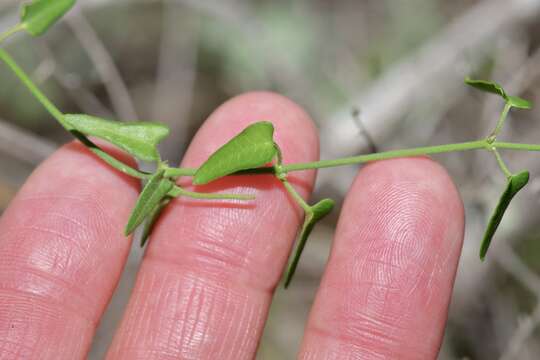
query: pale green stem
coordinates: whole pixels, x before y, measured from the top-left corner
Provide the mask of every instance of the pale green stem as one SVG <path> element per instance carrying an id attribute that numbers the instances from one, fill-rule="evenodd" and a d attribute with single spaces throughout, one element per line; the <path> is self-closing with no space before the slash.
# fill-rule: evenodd
<path id="1" fill-rule="evenodd" d="M 306 213 L 312 211 L 311 208 L 303 198 L 290 183 L 286 180 L 281 180 L 285 188 L 288 192 L 293 198 L 302 208 Z"/>
<path id="2" fill-rule="evenodd" d="M 183 176 L 194 176 L 197 169 L 189 168 L 166 168 L 164 175 L 164 177 L 175 178 Z"/>
<path id="3" fill-rule="evenodd" d="M 0 43 L 4 42 L 6 39 L 18 32 L 24 30 L 24 25 L 20 23 L 0 34 Z"/>
<path id="4" fill-rule="evenodd" d="M 30 91 L 33 95 L 46 109 L 66 130 L 71 131 L 72 129 L 64 120 L 62 112 L 51 102 L 48 99 L 37 87 L 31 80 L 29 76 L 23 71 L 9 54 L 4 50 L 0 48 L 0 57 L 13 72 L 20 80 Z"/>
<path id="5" fill-rule="evenodd" d="M 217 194 L 213 193 L 213 194 L 206 193 L 192 192 L 184 189 L 176 185 L 168 194 L 168 195 L 173 197 L 184 196 L 196 199 L 213 200 L 240 200 L 245 201 L 254 200 L 256 196 L 252 195 L 230 194 Z"/>
<path id="6" fill-rule="evenodd" d="M 505 105 L 501 113 L 497 124 L 495 129 L 494 130 L 488 138 L 489 140 L 490 138 L 493 143 L 500 132 L 504 124 L 508 114 L 512 106 L 511 104 L 507 103 L 505 103 Z"/>
<path id="7" fill-rule="evenodd" d="M 493 147 L 489 150 L 495 155 L 495 157 L 500 168 L 507 178 L 510 178 L 512 175 L 511 171 L 509 170 L 501 156 L 495 147 Z"/>
<path id="8" fill-rule="evenodd" d="M 47 98 L 31 80 L 29 76 L 18 65 L 10 55 L 4 50 L 0 48 L 0 59 L 6 63 L 6 64 L 20 80 L 30 91 L 32 94 L 45 108 L 66 130 L 70 132 L 85 145 L 95 154 L 111 166 L 133 177 L 144 179 L 149 177 L 149 174 L 141 172 L 121 162 L 108 154 L 85 136 L 72 128 L 64 119 L 64 114 L 51 102 Z"/>
<path id="9" fill-rule="evenodd" d="M 540 151 L 540 144 L 525 144 L 521 143 L 499 142 L 494 142 L 492 145 L 498 149 L 518 150 L 519 151 Z"/>
<path id="10" fill-rule="evenodd" d="M 478 141 L 423 147 L 414 148 L 410 149 L 396 150 L 356 156 L 331 160 L 323 160 L 315 162 L 291 164 L 286 164 L 282 166 L 282 171 L 287 172 L 314 169 L 333 167 L 358 164 L 375 161 L 394 158 L 427 155 L 441 153 L 463 151 L 481 149 L 486 149 L 489 145 L 486 140 L 476 140 Z"/>

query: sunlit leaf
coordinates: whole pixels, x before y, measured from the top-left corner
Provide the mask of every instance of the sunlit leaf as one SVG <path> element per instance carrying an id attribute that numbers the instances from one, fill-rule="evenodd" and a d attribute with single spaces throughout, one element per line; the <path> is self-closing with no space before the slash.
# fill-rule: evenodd
<path id="1" fill-rule="evenodd" d="M 34 36 L 38 36 L 44 33 L 53 25 L 68 11 L 72 8 L 76 1 L 77 0 L 34 0 L 29 4 L 23 5 L 20 18 L 22 25 L 27 32 Z"/>
<path id="2" fill-rule="evenodd" d="M 514 196 L 528 183 L 529 177 L 529 171 L 524 171 L 512 176 L 508 179 L 507 187 L 500 198 L 499 202 L 490 219 L 481 245 L 480 254 L 480 258 L 484 260 L 493 237 L 498 227 L 502 220 L 504 214 Z"/>
<path id="3" fill-rule="evenodd" d="M 504 99 L 507 100 L 507 95 L 503 88 L 497 83 L 484 80 L 478 80 L 467 78 L 466 77 L 465 82 L 465 83 L 473 87 L 482 91 L 495 94 L 500 96 Z"/>
<path id="4" fill-rule="evenodd" d="M 507 103 L 511 105 L 513 107 L 521 109 L 530 109 L 532 108 L 532 104 L 530 101 L 523 99 L 519 97 L 511 96 L 507 96 Z"/>
<path id="5" fill-rule="evenodd" d="M 277 155 L 277 149 L 273 139 L 274 126 L 269 122 L 264 121 L 255 123 L 249 126 L 210 156 L 208 160 L 198 169 L 193 179 L 193 183 L 198 185 L 205 184 L 222 177 L 240 171 L 260 167 L 270 162 Z"/>
<path id="6" fill-rule="evenodd" d="M 132 212 L 124 233 L 126 236 L 132 233 L 148 216 L 152 215 L 157 206 L 162 202 L 162 200 L 168 196 L 168 192 L 173 188 L 174 183 L 163 177 L 164 171 L 160 171 L 155 173 L 150 179 L 142 191 Z"/>
<path id="7" fill-rule="evenodd" d="M 106 140 L 142 160 L 149 161 L 155 161 L 159 159 L 159 154 L 157 148 L 158 143 L 168 136 L 169 130 L 167 126 L 158 123 L 148 122 L 122 122 L 103 119 L 87 115 L 79 114 L 66 114 L 64 117 L 65 121 L 72 129 L 88 136 L 94 136 Z"/>
<path id="8" fill-rule="evenodd" d="M 301 256 L 308 238 L 317 222 L 324 218 L 328 214 L 332 211 L 335 203 L 332 199 L 324 199 L 311 207 L 310 211 L 306 212 L 303 226 L 298 237 L 297 245 L 294 256 L 288 269 L 285 281 L 285 289 L 289 286 L 294 276 Z"/>

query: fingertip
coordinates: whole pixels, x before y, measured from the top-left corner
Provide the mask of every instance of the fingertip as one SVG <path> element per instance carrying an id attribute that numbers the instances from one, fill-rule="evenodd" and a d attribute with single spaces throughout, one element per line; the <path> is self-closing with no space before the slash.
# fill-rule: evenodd
<path id="1" fill-rule="evenodd" d="M 412 191 L 411 187 L 415 187 L 420 192 L 425 195 L 427 203 L 432 206 L 431 210 L 441 215 L 452 214 L 452 221 L 455 225 L 455 231 L 460 231 L 464 224 L 464 207 L 458 190 L 446 169 L 428 156 L 398 158 L 370 163 L 360 171 L 352 186 L 348 200 L 354 201 L 356 197 L 362 197 L 363 189 L 368 188 L 375 192 L 388 193 L 392 188 L 394 193 L 406 193 Z"/>
<path id="2" fill-rule="evenodd" d="M 323 359 L 330 351 L 341 359 L 356 356 L 399 358 L 435 358 L 441 342 L 463 238 L 464 226 L 463 205 L 455 186 L 444 168 L 429 158 L 421 157 L 386 160 L 372 163 L 360 171 L 348 194 L 342 210 L 329 262 L 309 320 L 300 358 Z"/>

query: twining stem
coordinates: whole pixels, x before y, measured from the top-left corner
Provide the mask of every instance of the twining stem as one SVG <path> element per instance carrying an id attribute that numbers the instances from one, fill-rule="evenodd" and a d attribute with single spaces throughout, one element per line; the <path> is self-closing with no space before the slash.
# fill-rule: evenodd
<path id="1" fill-rule="evenodd" d="M 29 90 L 32 94 L 45 108 L 66 130 L 70 132 L 85 145 L 95 154 L 111 166 L 133 177 L 144 179 L 148 178 L 149 174 L 144 173 L 135 169 L 116 159 L 104 151 L 84 135 L 75 131 L 64 119 L 64 115 L 39 89 L 32 81 L 28 75 L 24 71 L 6 51 L 0 48 L 0 59 L 6 63 L 6 64 L 20 80 Z"/>
<path id="2" fill-rule="evenodd" d="M 4 32 L 0 34 L 0 43 L 2 43 L 4 41 L 9 37 L 18 32 L 24 30 L 24 25 L 21 23 L 18 24 Z"/>
<path id="3" fill-rule="evenodd" d="M 0 48 L 0 59 L 6 63 L 6 64 L 20 80 L 30 91 L 33 95 L 46 109 L 65 129 L 69 131 L 73 129 L 64 121 L 63 114 L 53 103 L 48 100 L 48 99 L 31 80 L 27 74 L 22 70 L 11 56 L 4 50 Z"/>
<path id="4" fill-rule="evenodd" d="M 330 160 L 323 160 L 315 162 L 291 164 L 285 164 L 281 167 L 284 172 L 334 167 L 348 165 L 359 164 L 367 162 L 402 157 L 419 156 L 432 154 L 470 150 L 481 149 L 486 149 L 489 145 L 485 139 L 474 141 L 461 143 L 422 147 L 408 149 L 396 150 L 356 156 Z"/>
<path id="5" fill-rule="evenodd" d="M 540 145 L 538 144 L 526 144 L 520 143 L 500 142 L 494 142 L 492 145 L 498 149 L 518 150 L 519 151 L 540 151 Z"/>
<path id="6" fill-rule="evenodd" d="M 502 142 L 497 142 L 496 138 L 503 126 L 512 105 L 506 103 L 494 131 L 487 139 L 461 143 L 422 147 L 382 152 L 330 160 L 324 160 L 307 163 L 287 164 L 279 166 L 279 173 L 285 177 L 288 172 L 359 164 L 374 161 L 394 158 L 425 155 L 481 149 L 486 149 L 494 153 L 501 168 L 508 177 L 510 173 L 496 149 L 504 149 L 530 151 L 540 151 L 540 144 L 525 144 Z M 84 135 L 76 132 L 64 119 L 64 115 L 39 89 L 6 51 L 0 48 L 0 57 L 36 98 L 46 109 L 65 129 L 69 131 L 93 152 L 111 166 L 131 176 L 141 179 L 148 179 L 150 174 L 135 169 L 121 162 L 108 154 Z M 193 176 L 198 169 L 186 168 L 167 168 L 164 175 L 173 178 L 183 176 Z M 18 24 L 0 35 L 0 43 L 13 34 L 24 29 L 24 25 Z M 254 174 L 267 173 L 276 174 L 276 169 L 271 167 L 242 171 L 241 174 Z M 309 207 L 287 181 L 282 181 L 287 189 L 298 201 L 300 205 Z M 194 195 L 198 198 L 203 198 L 201 194 L 184 191 L 186 195 Z"/>

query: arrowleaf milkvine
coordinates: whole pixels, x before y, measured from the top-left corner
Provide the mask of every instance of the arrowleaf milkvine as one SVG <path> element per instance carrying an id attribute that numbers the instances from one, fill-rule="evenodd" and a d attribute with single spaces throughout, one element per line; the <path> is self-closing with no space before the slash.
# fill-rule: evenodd
<path id="1" fill-rule="evenodd" d="M 529 171 L 510 172 L 498 150 L 540 151 L 540 145 L 503 142 L 496 140 L 511 108 L 530 109 L 533 105 L 525 99 L 508 95 L 498 83 L 481 80 L 465 79 L 465 83 L 479 90 L 500 96 L 504 102 L 504 107 L 493 131 L 485 138 L 474 141 L 389 151 L 336 159 L 304 163 L 284 164 L 280 147 L 274 140 L 274 127 L 270 121 L 261 121 L 250 125 L 215 152 L 198 169 L 170 167 L 160 156 L 157 146 L 170 133 L 167 126 L 153 122 L 120 122 L 83 114 L 64 114 L 45 96 L 5 50 L 0 48 L 0 58 L 56 120 L 93 153 L 114 168 L 128 175 L 143 180 L 145 184 L 125 228 L 125 234 L 129 235 L 140 225 L 144 226 L 141 242 L 141 247 L 145 244 L 160 213 L 174 198 L 182 196 L 198 199 L 218 199 L 240 201 L 249 201 L 255 197 L 249 195 L 204 193 L 188 191 L 177 184 L 177 179 L 183 176 L 191 177 L 194 185 L 206 184 L 226 176 L 237 174 L 256 174 L 265 173 L 278 179 L 285 189 L 304 212 L 304 223 L 298 235 L 297 245 L 285 277 L 285 288 L 291 283 L 307 240 L 315 225 L 334 208 L 334 200 L 326 199 L 310 206 L 287 180 L 290 172 L 358 164 L 392 158 L 472 150 L 485 150 L 493 154 L 508 183 L 489 221 L 480 249 L 480 259 L 484 259 L 496 231 L 512 199 L 529 181 Z M 75 0 L 35 0 L 23 6 L 20 23 L 0 35 L 0 42 L 20 31 L 25 31 L 33 36 L 42 35 L 75 4 Z M 132 167 L 114 158 L 89 139 L 89 135 L 106 141 L 122 149 L 139 160 L 156 162 L 156 170 L 153 174 Z"/>

